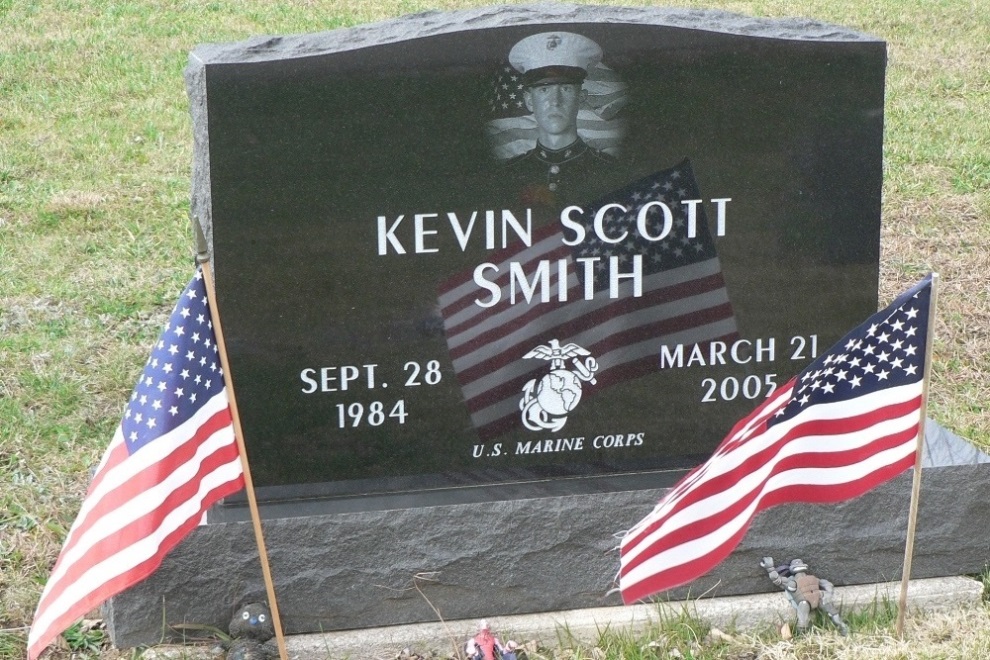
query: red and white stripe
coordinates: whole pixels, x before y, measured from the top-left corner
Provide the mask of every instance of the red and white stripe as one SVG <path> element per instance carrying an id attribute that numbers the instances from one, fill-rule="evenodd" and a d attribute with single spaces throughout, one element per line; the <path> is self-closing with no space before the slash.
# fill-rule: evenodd
<path id="1" fill-rule="evenodd" d="M 220 391 L 184 423 L 129 456 L 120 428 L 105 453 L 39 603 L 29 637 L 28 658 L 33 660 L 68 626 L 107 599 L 149 576 L 161 563 L 165 555 L 198 524 L 206 510 L 217 501 L 245 487 L 225 389 Z"/>
<path id="2" fill-rule="evenodd" d="M 651 514 L 626 533 L 620 545 L 620 590 L 625 603 L 632 603 L 656 593 L 686 584 L 710 571 L 733 551 L 758 512 L 781 503 L 832 503 L 856 497 L 910 468 L 915 460 L 922 399 L 922 382 L 881 390 L 851 400 L 811 406 L 789 420 L 767 427 L 767 422 L 789 401 L 794 380 L 777 389 L 759 408 L 738 423 L 708 461 L 691 472 L 660 501 Z"/>
<path id="3" fill-rule="evenodd" d="M 578 344 L 592 353 L 600 366 L 595 378 L 602 387 L 656 371 L 662 344 L 697 343 L 737 337 L 737 326 L 717 257 L 642 277 L 642 296 L 633 298 L 629 282 L 621 282 L 619 298 L 610 298 L 608 290 L 597 292 L 591 300 L 584 300 L 584 292 L 568 247 L 563 245 L 559 227 L 550 226 L 536 232 L 532 246 L 517 245 L 492 254 L 491 262 L 499 266 L 499 277 L 494 281 L 501 289 L 501 302 L 490 308 L 482 308 L 474 300 L 488 298 L 488 291 L 481 291 L 468 272 L 441 285 L 439 300 L 452 362 L 474 425 L 483 439 L 493 437 L 519 424 L 519 393 L 527 380 L 545 371 L 546 366 L 521 359 L 530 349 L 555 337 Z M 556 297 L 558 260 L 566 261 L 569 274 L 566 283 L 567 301 L 531 302 L 510 299 L 509 263 L 518 262 L 530 273 L 541 259 L 551 261 L 550 285 Z"/>

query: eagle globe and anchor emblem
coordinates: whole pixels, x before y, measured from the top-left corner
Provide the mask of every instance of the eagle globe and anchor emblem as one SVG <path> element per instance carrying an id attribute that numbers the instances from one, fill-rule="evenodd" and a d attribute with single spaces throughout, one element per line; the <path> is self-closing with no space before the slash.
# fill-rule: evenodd
<path id="1" fill-rule="evenodd" d="M 598 364 L 589 351 L 574 343 L 561 346 L 559 340 L 553 338 L 548 344 L 536 347 L 524 355 L 524 359 L 541 359 L 550 361 L 550 372 L 538 379 L 531 379 L 523 386 L 523 396 L 519 404 L 523 423 L 529 429 L 535 431 L 559 431 L 566 423 L 568 414 L 576 408 L 582 397 L 582 381 L 596 384 L 595 373 L 598 369 Z M 566 362 L 570 357 L 573 370 L 565 368 Z"/>

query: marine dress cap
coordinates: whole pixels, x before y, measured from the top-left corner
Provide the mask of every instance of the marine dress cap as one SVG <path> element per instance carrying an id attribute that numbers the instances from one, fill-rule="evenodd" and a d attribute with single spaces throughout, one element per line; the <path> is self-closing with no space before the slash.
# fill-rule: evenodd
<path id="1" fill-rule="evenodd" d="M 602 60 L 602 51 L 599 45 L 591 39 L 575 33 L 565 32 L 551 32 L 533 35 L 520 40 L 511 50 L 509 54 L 510 64 L 523 74 L 523 83 L 528 86 L 540 84 L 563 83 L 579 83 L 583 81 L 589 68 Z"/>

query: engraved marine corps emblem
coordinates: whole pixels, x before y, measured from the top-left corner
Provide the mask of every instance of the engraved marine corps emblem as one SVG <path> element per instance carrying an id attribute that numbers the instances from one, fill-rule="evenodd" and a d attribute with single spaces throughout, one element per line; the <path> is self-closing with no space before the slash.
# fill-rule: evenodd
<path id="1" fill-rule="evenodd" d="M 582 381 L 596 384 L 595 373 L 598 369 L 598 363 L 587 350 L 572 342 L 562 347 L 557 339 L 551 339 L 548 345 L 540 345 L 524 355 L 524 359 L 538 358 L 551 361 L 551 371 L 538 380 L 534 378 L 525 384 L 520 405 L 523 423 L 528 429 L 536 431 L 559 431 L 567 421 L 567 415 L 575 409 L 582 397 Z M 567 358 L 571 358 L 572 371 L 564 368 Z"/>

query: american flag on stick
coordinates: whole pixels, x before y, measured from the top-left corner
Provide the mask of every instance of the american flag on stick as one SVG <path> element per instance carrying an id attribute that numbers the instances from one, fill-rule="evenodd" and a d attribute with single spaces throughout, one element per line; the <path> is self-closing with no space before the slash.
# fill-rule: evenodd
<path id="1" fill-rule="evenodd" d="M 690 582 L 710 571 L 734 550 L 758 512 L 783 502 L 830 503 L 854 498 L 907 470 L 914 464 L 922 414 L 932 278 L 931 274 L 851 332 L 797 376 L 777 389 L 754 411 L 736 424 L 708 461 L 690 473 L 661 499 L 653 511 L 624 535 L 620 545 L 619 587 L 624 602 L 631 603 Z"/>
<path id="2" fill-rule="evenodd" d="M 591 353 L 599 364 L 596 389 L 657 371 L 660 348 L 663 344 L 700 343 L 718 339 L 733 340 L 739 334 L 703 206 L 696 206 L 696 235 L 688 236 L 688 207 L 680 202 L 700 198 L 688 160 L 673 168 L 655 173 L 587 206 L 584 214 L 585 240 L 569 247 L 562 226 L 554 224 L 533 232 L 532 245 L 514 244 L 489 256 L 489 262 L 498 266 L 501 301 L 492 307 L 480 307 L 475 301 L 489 296 L 473 279 L 473 269 L 441 283 L 439 299 L 450 356 L 475 428 L 483 439 L 493 438 L 521 424 L 519 405 L 523 385 L 546 368 L 522 357 L 535 347 L 555 339 L 563 343 L 576 343 Z M 518 263 L 526 273 L 533 273 L 540 263 L 550 261 L 548 283 L 555 294 L 550 301 L 512 299 L 511 263 Z M 637 228 L 637 213 L 649 202 L 663 202 L 671 211 L 670 230 L 662 241 L 647 240 Z M 634 297 L 631 282 L 622 280 L 616 297 L 611 297 L 609 267 L 613 257 L 622 272 L 629 272 L 636 258 L 642 265 L 642 295 Z M 622 204 L 629 212 L 609 211 L 603 224 L 609 237 L 626 236 L 620 243 L 601 241 L 591 224 L 596 211 L 608 204 Z M 666 219 L 661 209 L 654 205 L 647 224 L 649 236 L 660 236 Z M 583 263 L 576 260 L 599 257 L 592 283 L 583 282 Z M 566 262 L 567 279 L 562 284 L 558 275 L 561 259 Z M 586 284 L 595 290 L 592 298 L 586 299 Z M 566 301 L 558 300 L 561 285 L 566 292 Z"/>
<path id="3" fill-rule="evenodd" d="M 65 629 L 103 601 L 148 577 L 161 563 L 165 555 L 199 524 L 205 511 L 217 501 L 245 487 L 201 269 L 180 298 L 137 383 L 120 424 L 101 461 L 40 600 L 29 635 L 28 658 L 34 660 Z"/>

